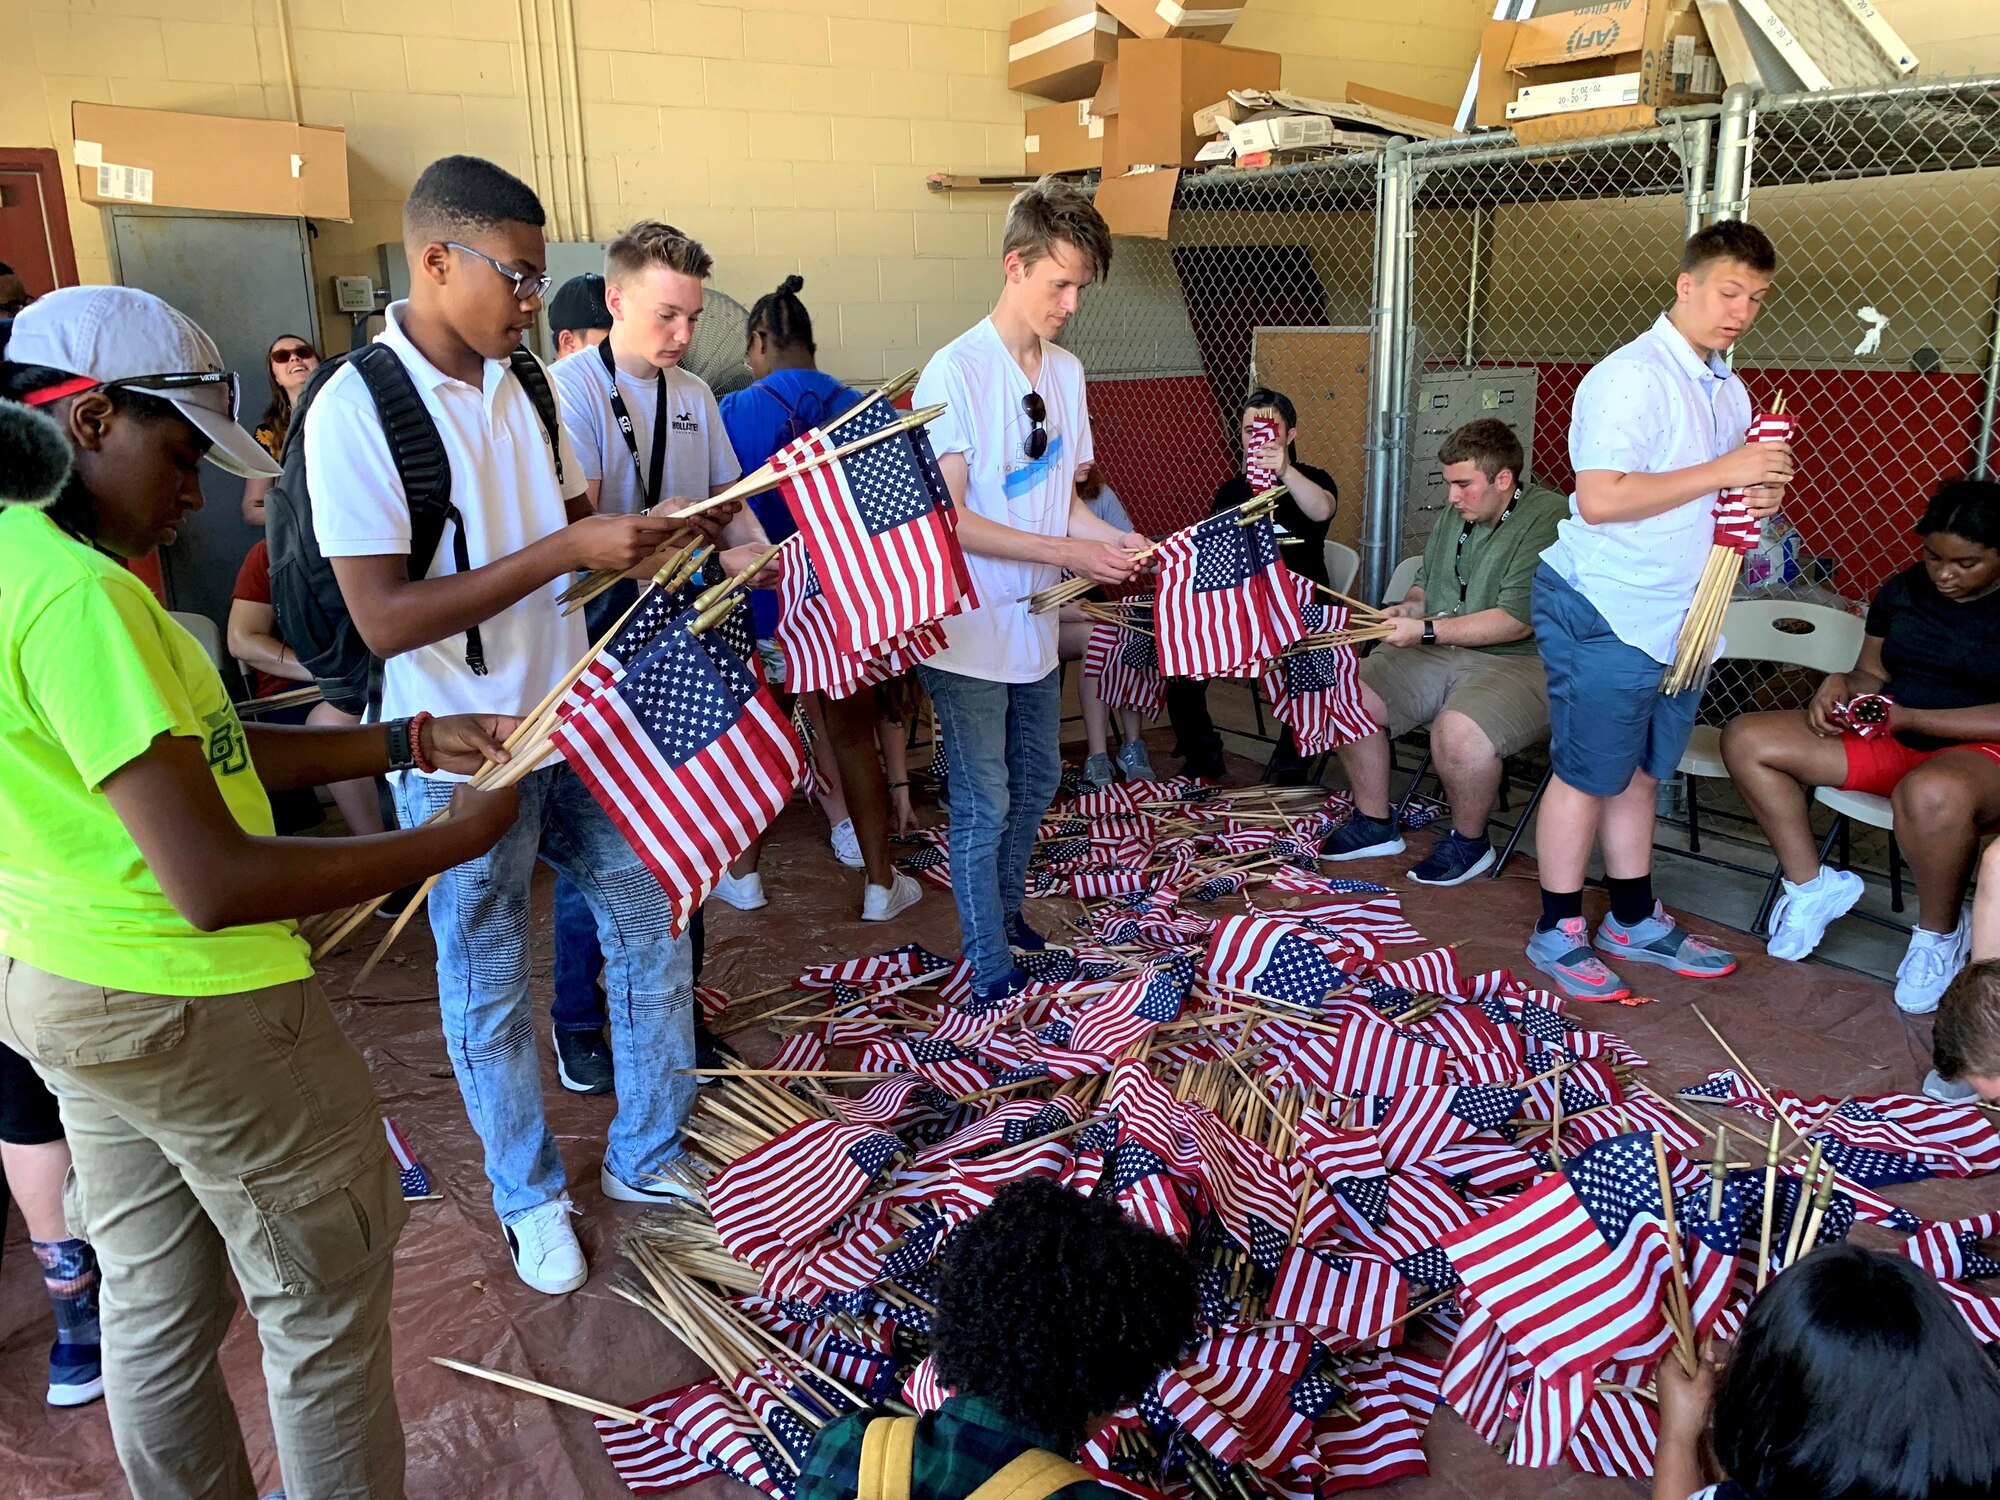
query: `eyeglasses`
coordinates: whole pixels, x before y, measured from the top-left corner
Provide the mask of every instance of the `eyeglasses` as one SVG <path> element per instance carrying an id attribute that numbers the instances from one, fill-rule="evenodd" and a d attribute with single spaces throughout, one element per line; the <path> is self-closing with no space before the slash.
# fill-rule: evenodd
<path id="1" fill-rule="evenodd" d="M 227 386 L 227 415 L 234 421 L 240 406 L 240 383 L 234 371 L 207 371 L 155 374 L 120 378 L 104 383 L 100 388 L 106 391 L 121 388 L 130 388 L 146 393 L 193 389 L 209 386 Z"/>
<path id="2" fill-rule="evenodd" d="M 447 241 L 445 247 L 463 252 L 483 262 L 513 284 L 519 301 L 524 302 L 545 298 L 554 280 L 551 275 L 520 272 L 462 243 Z"/>
<path id="3" fill-rule="evenodd" d="M 306 360 L 317 361 L 318 356 L 312 347 L 304 345 L 272 350 L 270 358 L 272 364 L 286 364 Z"/>
<path id="4" fill-rule="evenodd" d="M 1025 456 L 1032 461 L 1042 459 L 1048 448 L 1048 435 L 1044 425 L 1046 418 L 1046 405 L 1038 393 L 1030 390 L 1022 399 L 1023 408 L 1032 426 L 1025 444 Z"/>

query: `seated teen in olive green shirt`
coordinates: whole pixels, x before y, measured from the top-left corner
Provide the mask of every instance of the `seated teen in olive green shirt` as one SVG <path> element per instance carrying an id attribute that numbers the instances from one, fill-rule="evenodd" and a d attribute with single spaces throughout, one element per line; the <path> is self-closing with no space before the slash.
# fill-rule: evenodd
<path id="1" fill-rule="evenodd" d="M 1433 759 L 1452 810 L 1451 824 L 1430 855 L 1408 872 L 1420 884 L 1457 885 L 1491 868 L 1495 855 L 1485 831 L 1503 773 L 1503 759 L 1547 738 L 1546 681 L 1532 635 L 1531 606 L 1534 574 L 1568 507 L 1562 495 L 1517 479 L 1525 456 L 1514 433 L 1497 419 L 1481 419 L 1451 433 L 1439 453 L 1450 501 L 1429 538 L 1414 585 L 1404 599 L 1388 607 L 1394 632 L 1360 666 L 1364 701 L 1385 731 L 1343 747 L 1339 753 L 1355 794 L 1356 814 L 1326 842 L 1328 857 L 1341 860 L 1379 857 L 1404 851 L 1402 833 L 1389 822 L 1389 740 L 1429 724 Z"/>
<path id="2" fill-rule="evenodd" d="M 1110 1198 L 1084 1198 L 1048 1179 L 1025 1179 L 1002 1188 L 989 1208 L 952 1234 L 941 1256 L 933 1355 L 939 1380 L 956 1393 L 918 1423 L 911 1465 L 909 1500 L 962 1500 L 1021 1454 L 1039 1448 L 1068 1458 L 1099 1421 L 1148 1390 L 1194 1328 L 1194 1271 L 1181 1249 L 1168 1238 L 1125 1218 Z M 817 1438 L 799 1479 L 794 1500 L 853 1500 L 869 1414 L 860 1414 L 829 1424 Z M 1077 1472 L 1075 1481 L 1052 1492 L 1068 1500 L 1109 1500 L 1117 1493 Z M 1082 1283 L 1102 1290 L 1088 1305 L 1049 1295 L 1049 1287 Z"/>

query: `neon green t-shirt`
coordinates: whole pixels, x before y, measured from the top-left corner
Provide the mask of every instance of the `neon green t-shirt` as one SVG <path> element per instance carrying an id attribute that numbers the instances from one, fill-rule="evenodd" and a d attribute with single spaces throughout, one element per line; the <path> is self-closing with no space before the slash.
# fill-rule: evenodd
<path id="1" fill-rule="evenodd" d="M 103 781 L 144 752 L 161 732 L 199 738 L 223 800 L 246 833 L 269 837 L 275 831 L 269 801 L 249 759 L 246 737 L 220 678 L 198 642 L 168 616 L 145 586 L 119 564 L 70 538 L 38 510 L 0 509 L 0 953 L 69 980 L 114 990 L 178 996 L 224 995 L 295 981 L 311 974 L 309 949 L 289 922 L 255 924 L 204 934 L 173 908 L 102 789 Z"/>

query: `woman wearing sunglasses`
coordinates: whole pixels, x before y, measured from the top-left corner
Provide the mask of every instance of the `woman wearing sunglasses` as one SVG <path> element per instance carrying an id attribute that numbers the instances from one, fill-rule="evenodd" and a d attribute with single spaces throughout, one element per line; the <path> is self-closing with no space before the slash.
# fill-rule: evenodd
<path id="1" fill-rule="evenodd" d="M 283 451 L 296 403 L 322 360 L 311 341 L 295 333 L 278 336 L 266 352 L 271 398 L 253 433 L 256 439 L 275 463 L 282 464 Z M 242 501 L 242 514 L 245 523 L 262 528 L 266 523 L 265 501 L 274 479 L 260 477 L 246 480 Z"/>

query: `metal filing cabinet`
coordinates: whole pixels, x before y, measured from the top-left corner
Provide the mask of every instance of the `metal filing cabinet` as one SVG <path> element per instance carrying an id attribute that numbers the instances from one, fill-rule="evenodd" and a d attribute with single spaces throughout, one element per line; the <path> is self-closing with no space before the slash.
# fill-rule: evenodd
<path id="1" fill-rule="evenodd" d="M 1420 554 L 1446 502 L 1446 487 L 1437 457 L 1447 435 L 1466 423 L 1482 417 L 1495 417 L 1507 423 L 1521 440 L 1524 451 L 1532 455 L 1538 376 L 1535 367 L 1470 367 L 1427 372 L 1420 380 L 1410 440 L 1410 454 L 1401 556 Z"/>

